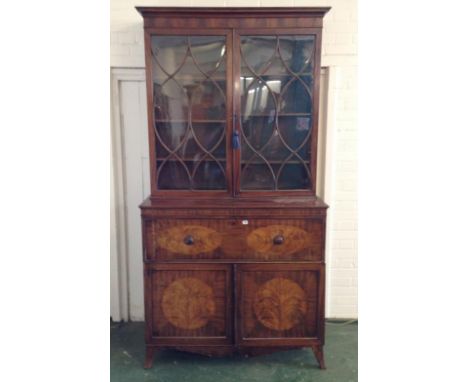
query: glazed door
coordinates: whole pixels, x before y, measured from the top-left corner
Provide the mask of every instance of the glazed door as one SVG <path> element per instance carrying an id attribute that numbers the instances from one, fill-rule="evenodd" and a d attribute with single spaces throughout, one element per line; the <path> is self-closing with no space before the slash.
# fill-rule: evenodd
<path id="1" fill-rule="evenodd" d="M 282 345 L 310 345 L 312 340 L 323 339 L 324 325 L 323 318 L 323 298 L 324 276 L 323 265 L 306 263 L 284 264 L 241 264 L 236 266 L 237 339 L 238 343 L 244 346 L 258 346 L 265 345 L 269 346 Z"/>
<path id="2" fill-rule="evenodd" d="M 186 345 L 209 344 L 218 345 L 231 343 L 231 321 L 232 317 L 231 300 L 231 266 L 224 264 L 186 264 L 161 264 L 149 266 L 146 282 L 147 294 L 152 300 L 147 301 L 146 312 L 146 321 L 151 327 L 147 335 L 149 341 L 159 345 Z"/>
<path id="3" fill-rule="evenodd" d="M 147 32 L 146 38 L 147 60 L 147 78 L 151 79 L 147 85 L 151 88 L 149 101 L 150 139 L 150 153 L 152 177 L 152 194 L 176 193 L 193 195 L 198 192 L 206 193 L 230 193 L 232 180 L 230 145 L 232 116 L 231 63 L 231 32 L 224 30 L 197 30 L 195 35 L 187 32 L 178 34 L 158 29 Z"/>
<path id="4" fill-rule="evenodd" d="M 285 30 L 272 32 L 271 30 L 242 30 L 234 35 L 235 85 L 235 120 L 234 135 L 239 137 L 240 149 L 235 151 L 234 158 L 237 169 L 234 184 L 238 193 L 246 193 L 256 191 L 267 193 L 295 192 L 301 194 L 309 194 L 315 191 L 315 163 L 317 142 L 318 108 L 318 83 L 320 72 L 320 31 L 315 29 Z"/>
<path id="5" fill-rule="evenodd" d="M 307 195 L 315 193 L 315 170 L 318 117 L 318 96 L 320 72 L 320 30 L 312 28 L 292 29 L 283 28 L 272 33 L 272 29 L 238 30 L 233 34 L 231 30 L 202 29 L 175 34 L 166 30 L 150 29 L 146 35 L 147 78 L 149 91 L 150 154 L 152 194 L 206 195 L 211 194 L 241 194 L 255 192 L 266 194 L 293 193 Z"/>

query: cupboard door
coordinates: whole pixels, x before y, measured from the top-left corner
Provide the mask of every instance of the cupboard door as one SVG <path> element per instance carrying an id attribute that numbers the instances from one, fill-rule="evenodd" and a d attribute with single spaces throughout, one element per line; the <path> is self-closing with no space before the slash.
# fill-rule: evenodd
<path id="1" fill-rule="evenodd" d="M 203 344 L 224 344 L 230 342 L 231 332 L 231 277 L 230 266 L 221 264 L 161 264 L 150 267 L 149 285 L 151 300 L 150 310 L 151 314 L 152 338 L 156 344 L 194 344 L 203 342 Z"/>
<path id="2" fill-rule="evenodd" d="M 241 144 L 238 187 L 240 192 L 257 190 L 266 191 L 299 190 L 310 191 L 315 189 L 314 161 L 316 148 L 317 108 L 316 100 L 318 88 L 314 84 L 318 80 L 319 58 L 317 37 L 315 33 L 299 34 L 285 30 L 276 34 L 266 31 L 240 31 L 236 38 L 236 52 L 237 62 L 236 81 L 239 81 L 239 93 L 236 97 L 238 104 L 236 112 L 239 116 L 238 128 Z"/>
<path id="3" fill-rule="evenodd" d="M 322 264 L 246 264 L 238 265 L 236 273 L 238 333 L 237 341 L 243 345 L 293 345 L 310 344 L 311 339 L 321 339 L 323 335 L 323 298 L 324 276 Z"/>
<path id="4" fill-rule="evenodd" d="M 228 48 L 229 38 L 228 34 L 216 34 L 200 31 L 200 35 L 175 35 L 155 34 L 150 37 L 150 48 L 153 109 L 154 143 L 153 147 L 156 165 L 155 189 L 160 190 L 229 190 L 232 177 L 227 147 L 230 116 L 230 52 Z"/>

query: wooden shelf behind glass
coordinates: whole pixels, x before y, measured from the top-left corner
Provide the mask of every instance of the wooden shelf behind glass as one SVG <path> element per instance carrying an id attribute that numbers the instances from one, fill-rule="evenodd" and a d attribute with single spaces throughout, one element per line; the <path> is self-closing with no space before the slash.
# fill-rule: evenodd
<path id="1" fill-rule="evenodd" d="M 277 116 L 280 117 L 311 117 L 312 114 L 310 113 L 278 113 Z M 242 117 L 269 117 L 276 114 L 241 114 Z"/>
<path id="2" fill-rule="evenodd" d="M 241 164 L 244 165 L 248 163 L 249 165 L 254 164 L 261 164 L 266 165 L 266 161 L 258 161 L 260 160 L 251 161 L 245 160 L 247 161 L 241 161 Z M 284 163 L 287 164 L 309 164 L 308 160 L 301 161 L 297 160 L 289 160 Z M 165 161 L 172 162 L 180 162 L 180 160 L 176 158 L 172 158 L 168 159 L 164 158 L 155 158 L 159 162 Z M 227 158 L 216 158 L 216 160 L 210 157 L 202 159 L 202 161 L 214 161 L 225 162 Z M 181 158 L 181 161 L 186 162 L 199 162 L 201 159 L 185 158 Z M 285 161 L 281 160 L 267 160 L 268 164 L 281 164 Z"/>
<path id="3" fill-rule="evenodd" d="M 176 158 L 172 158 L 166 159 L 167 157 L 163 158 L 157 158 L 155 159 L 159 162 L 165 161 L 172 162 L 179 162 L 181 161 L 186 162 L 190 162 L 209 161 L 217 161 L 222 162 L 226 161 L 226 158 L 216 158 L 216 160 L 210 157 L 205 158 L 201 160 L 200 159 L 186 158 L 181 158 L 180 160 Z"/>
<path id="4" fill-rule="evenodd" d="M 188 123 L 191 121 L 185 120 L 165 119 L 155 119 L 155 122 L 160 123 Z M 226 120 L 220 120 L 206 119 L 202 120 L 198 119 L 196 120 L 192 120 L 191 122 L 192 124 L 199 123 L 226 123 Z"/>
<path id="5" fill-rule="evenodd" d="M 259 74 L 256 76 L 260 78 L 265 77 L 294 77 L 313 76 L 313 73 L 305 72 L 307 73 L 293 73 L 295 74 L 287 73 L 277 73 L 271 74 L 273 73 L 263 74 Z M 256 77 L 253 73 L 251 74 L 243 74 L 239 77 L 243 80 L 248 79 L 255 79 Z"/>
<path id="6" fill-rule="evenodd" d="M 227 81 L 226 76 L 227 75 L 208 76 L 209 77 L 198 75 L 179 75 L 177 74 L 170 77 L 170 80 L 176 80 L 197 81 L 202 82 L 206 80 L 213 80 L 217 82 L 226 81 Z M 170 76 L 166 76 L 162 77 L 154 74 L 153 78 L 153 82 L 158 85 L 163 82 L 167 80 Z"/>

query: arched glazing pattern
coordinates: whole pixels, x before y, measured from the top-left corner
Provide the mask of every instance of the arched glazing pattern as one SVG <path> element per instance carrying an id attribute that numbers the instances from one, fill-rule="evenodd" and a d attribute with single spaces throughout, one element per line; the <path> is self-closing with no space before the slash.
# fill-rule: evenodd
<path id="1" fill-rule="evenodd" d="M 313 107 L 313 82 L 315 39 L 314 35 L 292 35 L 258 36 L 241 36 L 241 136 L 242 140 L 240 184 L 241 190 L 275 190 L 310 189 L 311 183 L 310 167 Z"/>
<path id="2" fill-rule="evenodd" d="M 151 41 L 152 56 L 154 129 L 156 137 L 156 150 L 157 172 L 156 181 L 158 189 L 185 190 L 221 190 L 227 188 L 226 158 L 226 36 L 179 36 L 152 36 Z"/>

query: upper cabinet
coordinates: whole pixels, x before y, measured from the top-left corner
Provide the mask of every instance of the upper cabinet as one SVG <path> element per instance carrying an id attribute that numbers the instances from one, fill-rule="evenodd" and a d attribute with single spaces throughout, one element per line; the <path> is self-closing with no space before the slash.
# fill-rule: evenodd
<path id="1" fill-rule="evenodd" d="M 315 195 L 321 33 L 322 19 L 328 8 L 269 8 L 250 10 L 224 8 L 189 10 L 184 14 L 184 8 L 144 8 L 138 8 L 145 20 L 145 44 L 152 195 L 176 195 L 199 196 L 216 195 L 247 196 L 255 193 L 263 195 Z"/>

